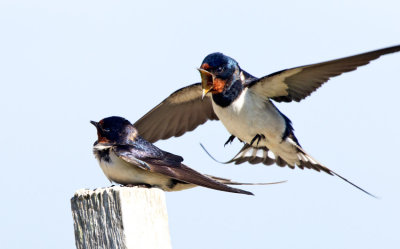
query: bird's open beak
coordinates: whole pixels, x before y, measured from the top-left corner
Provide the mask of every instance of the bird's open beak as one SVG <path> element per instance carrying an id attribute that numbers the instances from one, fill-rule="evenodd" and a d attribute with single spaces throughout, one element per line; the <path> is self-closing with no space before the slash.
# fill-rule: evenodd
<path id="1" fill-rule="evenodd" d="M 202 82 L 202 91 L 203 89 L 202 96 L 202 100 L 206 95 L 206 94 L 212 90 L 213 88 L 213 81 L 215 77 L 212 73 L 208 72 L 208 71 L 201 68 L 198 68 L 199 71 L 201 75 Z"/>

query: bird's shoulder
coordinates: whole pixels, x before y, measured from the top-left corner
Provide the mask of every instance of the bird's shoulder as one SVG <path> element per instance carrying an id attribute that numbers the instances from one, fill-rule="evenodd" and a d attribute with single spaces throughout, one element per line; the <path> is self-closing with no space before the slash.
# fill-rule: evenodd
<path id="1" fill-rule="evenodd" d="M 126 160 L 133 157 L 140 160 L 150 164 L 168 166 L 179 167 L 183 159 L 181 156 L 170 153 L 162 150 L 157 147 L 151 143 L 142 138 L 143 137 L 138 136 L 134 142 L 129 144 L 117 145 L 113 146 L 113 151 L 120 157 Z"/>

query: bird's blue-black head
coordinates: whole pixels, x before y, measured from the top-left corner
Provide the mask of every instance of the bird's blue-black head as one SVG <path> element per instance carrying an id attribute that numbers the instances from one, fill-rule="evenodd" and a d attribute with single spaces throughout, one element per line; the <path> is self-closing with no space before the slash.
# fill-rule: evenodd
<path id="1" fill-rule="evenodd" d="M 237 80 L 239 79 L 240 73 L 240 68 L 237 62 L 232 58 L 218 52 L 207 55 L 203 61 L 199 70 L 200 71 L 202 80 L 203 96 L 209 92 L 216 94 L 223 92 L 223 91 Z"/>
<path id="2" fill-rule="evenodd" d="M 234 59 L 223 54 L 218 52 L 214 53 L 213 53 L 206 56 L 202 63 L 201 68 L 215 75 L 217 78 L 226 79 L 230 78 L 235 72 L 235 71 L 239 69 L 239 65 L 238 64 Z"/>
<path id="3" fill-rule="evenodd" d="M 98 140 L 99 143 L 116 144 L 128 144 L 134 141 L 138 135 L 136 128 L 127 120 L 121 117 L 115 116 L 105 118 L 98 122 L 92 121 L 90 122 L 97 128 Z"/>

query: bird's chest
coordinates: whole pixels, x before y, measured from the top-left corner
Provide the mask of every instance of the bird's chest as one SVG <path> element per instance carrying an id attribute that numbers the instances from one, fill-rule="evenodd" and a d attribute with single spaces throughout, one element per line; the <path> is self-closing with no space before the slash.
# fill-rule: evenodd
<path id="1" fill-rule="evenodd" d="M 268 139 L 266 140 L 280 141 L 285 128 L 285 122 L 282 116 L 272 103 L 265 99 L 261 98 L 245 88 L 241 94 L 227 107 L 221 107 L 213 101 L 213 108 L 216 114 L 228 131 L 243 141 L 248 143 L 258 134 L 263 135 Z"/>
<path id="2" fill-rule="evenodd" d="M 127 162 L 116 156 L 112 149 L 108 149 L 107 155 L 104 154 L 107 152 L 101 152 L 103 153 L 102 157 L 95 156 L 99 162 L 100 167 L 109 180 L 121 184 L 147 184 L 155 186 L 162 186 L 170 181 L 166 178 L 159 174 L 150 172 L 137 167 L 134 165 Z"/>

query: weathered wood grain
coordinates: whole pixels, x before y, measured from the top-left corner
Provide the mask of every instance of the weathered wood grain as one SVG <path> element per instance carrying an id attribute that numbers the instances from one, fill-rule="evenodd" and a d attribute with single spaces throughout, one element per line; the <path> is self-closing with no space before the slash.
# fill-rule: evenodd
<path id="1" fill-rule="evenodd" d="M 164 192 L 156 188 L 124 187 L 112 187 L 94 190 L 81 189 L 77 191 L 71 201 L 71 205 L 74 222 L 75 235 L 76 245 L 77 249 L 154 249 L 171 249 L 167 212 Z"/>

